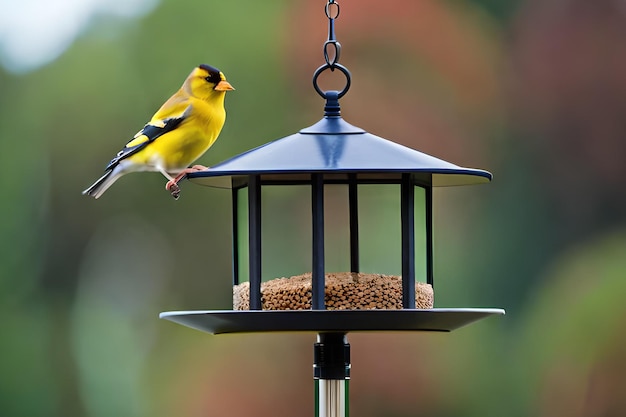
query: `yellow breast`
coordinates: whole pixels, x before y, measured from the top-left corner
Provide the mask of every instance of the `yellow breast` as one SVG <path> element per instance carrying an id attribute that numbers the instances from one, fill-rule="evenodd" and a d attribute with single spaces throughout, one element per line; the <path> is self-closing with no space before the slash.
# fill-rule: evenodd
<path id="1" fill-rule="evenodd" d="M 225 111 L 223 105 L 223 100 L 219 103 L 211 103 L 201 100 L 193 100 L 191 111 L 185 120 L 175 129 L 159 137 L 141 151 L 129 158 L 135 163 L 153 166 L 159 166 L 169 172 L 174 173 L 188 167 L 208 150 L 216 140 L 220 133 L 225 121 Z"/>

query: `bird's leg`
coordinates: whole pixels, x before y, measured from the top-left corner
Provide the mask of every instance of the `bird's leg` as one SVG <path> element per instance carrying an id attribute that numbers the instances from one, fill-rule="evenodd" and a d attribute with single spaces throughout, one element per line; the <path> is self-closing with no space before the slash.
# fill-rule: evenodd
<path id="1" fill-rule="evenodd" d="M 190 173 L 191 173 L 208 169 L 207 167 L 200 165 L 195 165 L 193 166 L 185 169 L 180 172 L 176 177 L 172 178 L 168 176 L 170 179 L 166 184 L 166 189 L 169 190 L 176 185 Z"/>
<path id="2" fill-rule="evenodd" d="M 179 198 L 180 190 L 177 183 L 181 180 L 177 176 L 176 178 L 172 177 L 166 170 L 160 167 L 156 168 L 169 180 L 166 184 L 166 190 L 170 191 L 172 196 L 175 200 Z"/>
<path id="3" fill-rule="evenodd" d="M 173 178 L 168 175 L 163 174 L 170 179 L 165 186 L 166 190 L 170 191 L 172 195 L 175 199 L 179 199 L 180 189 L 178 183 L 187 176 L 187 174 L 208 169 L 207 167 L 200 165 L 196 165 L 185 169 L 180 172 L 177 176 Z"/>

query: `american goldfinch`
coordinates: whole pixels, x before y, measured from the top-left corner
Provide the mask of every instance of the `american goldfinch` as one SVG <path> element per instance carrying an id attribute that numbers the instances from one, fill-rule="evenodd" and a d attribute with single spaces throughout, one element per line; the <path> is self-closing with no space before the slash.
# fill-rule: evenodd
<path id="1" fill-rule="evenodd" d="M 206 168 L 198 165 L 188 168 L 191 164 L 206 152 L 216 140 L 224 124 L 226 115 L 224 107 L 225 91 L 234 90 L 221 71 L 211 66 L 203 64 L 193 69 L 179 90 L 167 100 L 153 116 L 149 123 L 144 126 L 107 165 L 105 174 L 82 193 L 98 198 L 119 178 L 128 173 L 142 171 L 159 171 L 168 179 L 166 188 L 177 199 L 180 191 L 178 183 L 187 173 Z"/>

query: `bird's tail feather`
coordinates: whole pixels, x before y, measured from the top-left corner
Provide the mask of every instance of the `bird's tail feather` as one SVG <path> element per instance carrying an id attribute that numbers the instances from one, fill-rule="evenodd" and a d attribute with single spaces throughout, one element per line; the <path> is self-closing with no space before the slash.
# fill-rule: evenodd
<path id="1" fill-rule="evenodd" d="M 83 195 L 88 195 L 93 197 L 97 199 L 124 173 L 119 170 L 115 169 L 109 170 L 91 186 L 82 192 Z"/>

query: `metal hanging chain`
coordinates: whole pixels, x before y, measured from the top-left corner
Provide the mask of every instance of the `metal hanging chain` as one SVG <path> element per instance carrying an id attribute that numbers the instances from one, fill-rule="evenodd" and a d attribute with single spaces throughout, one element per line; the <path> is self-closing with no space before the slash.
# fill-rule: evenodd
<path id="1" fill-rule="evenodd" d="M 340 10 L 340 5 L 334 0 L 328 0 L 325 9 L 325 13 L 329 21 L 328 30 L 328 40 L 324 43 L 323 50 L 324 58 L 326 63 L 316 70 L 313 77 L 313 84 L 315 89 L 323 98 L 328 99 L 327 92 L 321 90 L 317 83 L 317 80 L 320 74 L 327 69 L 333 70 L 338 69 L 346 76 L 346 84 L 342 91 L 337 93 L 335 97 L 340 98 L 344 96 L 350 87 L 351 81 L 351 75 L 347 68 L 338 63 L 341 53 L 341 44 L 337 41 L 335 33 L 335 19 L 339 18 Z"/>
<path id="2" fill-rule="evenodd" d="M 328 32 L 328 40 L 324 43 L 323 52 L 326 63 L 333 72 L 339 60 L 341 51 L 341 44 L 336 40 L 335 31 L 335 19 L 339 18 L 340 10 L 339 4 L 333 0 L 329 0 L 325 7 L 325 13 L 329 21 Z M 329 46 L 333 45 L 334 52 L 331 59 L 329 55 Z"/>

